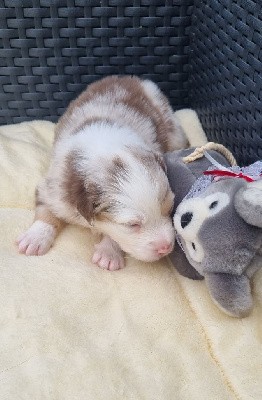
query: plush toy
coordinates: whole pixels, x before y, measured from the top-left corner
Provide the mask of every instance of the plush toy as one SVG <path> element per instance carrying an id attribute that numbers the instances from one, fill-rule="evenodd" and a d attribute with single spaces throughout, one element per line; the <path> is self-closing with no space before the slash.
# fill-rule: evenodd
<path id="1" fill-rule="evenodd" d="M 250 279 L 253 275 L 262 265 L 262 162 L 257 162 L 248 167 L 242 168 L 235 166 L 235 161 L 230 152 L 221 145 L 209 143 L 191 154 L 194 149 L 188 149 L 165 154 L 165 159 L 169 181 L 172 189 L 175 194 L 175 201 L 173 217 L 177 243 L 170 257 L 180 274 L 193 279 L 205 279 L 211 297 L 217 306 L 229 315 L 236 317 L 243 317 L 248 315 L 252 308 L 252 301 Z"/>

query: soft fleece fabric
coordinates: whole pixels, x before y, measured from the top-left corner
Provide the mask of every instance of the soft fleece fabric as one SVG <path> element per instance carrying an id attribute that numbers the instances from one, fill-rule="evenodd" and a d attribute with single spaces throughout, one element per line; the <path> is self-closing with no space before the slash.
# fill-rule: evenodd
<path id="1" fill-rule="evenodd" d="M 204 282 L 191 281 L 179 275 L 166 259 L 153 264 L 147 264 L 128 258 L 125 269 L 114 272 L 104 271 L 93 265 L 90 260 L 95 239 L 87 230 L 74 226 L 66 227 L 49 253 L 41 257 L 28 257 L 18 254 L 14 241 L 18 234 L 29 227 L 34 215 L 34 194 L 35 186 L 47 168 L 53 137 L 54 124 L 42 121 L 0 127 L 0 378 L 0 400 L 193 400 L 262 399 L 262 273 L 255 275 L 253 291 L 255 307 L 251 316 L 242 320 L 230 318 L 218 310 L 209 297 Z M 182 110 L 177 114 L 193 145 L 205 143 L 205 137 L 195 114 L 189 110 Z"/>

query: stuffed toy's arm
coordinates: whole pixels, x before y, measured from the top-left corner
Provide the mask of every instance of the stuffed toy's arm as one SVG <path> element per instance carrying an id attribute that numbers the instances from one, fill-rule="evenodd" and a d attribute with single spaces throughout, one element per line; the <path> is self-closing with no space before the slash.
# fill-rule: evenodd
<path id="1" fill-rule="evenodd" d="M 195 269 L 189 262 L 186 257 L 184 253 L 178 244 L 176 244 L 175 248 L 171 254 L 169 256 L 170 259 L 173 264 L 177 270 L 181 275 L 194 280 L 200 280 L 204 279 L 204 277 L 198 273 Z"/>
<path id="2" fill-rule="evenodd" d="M 249 314 L 251 310 L 253 305 L 249 278 L 245 275 L 240 275 L 240 276 L 223 273 L 209 273 L 205 275 L 206 283 L 211 296 L 216 305 L 223 311 L 227 314 L 234 317 L 245 317 Z"/>

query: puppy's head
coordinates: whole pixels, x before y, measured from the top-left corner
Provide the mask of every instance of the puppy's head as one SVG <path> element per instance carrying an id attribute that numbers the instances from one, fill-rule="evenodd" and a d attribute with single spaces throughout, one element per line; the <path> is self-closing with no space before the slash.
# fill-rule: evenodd
<path id="1" fill-rule="evenodd" d="M 80 214 L 99 231 L 111 237 L 127 254 L 144 261 L 155 261 L 171 252 L 174 244 L 174 231 L 170 216 L 173 206 L 174 196 L 170 188 L 165 172 L 165 166 L 161 156 L 152 152 L 138 149 L 134 150 L 127 148 L 125 152 L 108 160 L 102 160 L 93 172 L 80 179 L 81 184 L 74 189 L 74 195 L 77 199 L 77 208 Z"/>

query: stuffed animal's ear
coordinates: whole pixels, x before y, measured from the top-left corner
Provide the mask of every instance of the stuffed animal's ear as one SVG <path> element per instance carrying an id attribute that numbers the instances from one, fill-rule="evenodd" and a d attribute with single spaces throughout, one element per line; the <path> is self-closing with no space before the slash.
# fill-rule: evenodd
<path id="1" fill-rule="evenodd" d="M 231 316 L 240 318 L 248 316 L 250 314 L 253 305 L 252 300 L 250 284 L 249 278 L 245 275 L 236 275 L 220 273 L 213 273 L 205 275 L 206 283 L 212 299 L 217 306 L 223 311 L 227 314 Z"/>
<path id="2" fill-rule="evenodd" d="M 234 201 L 235 208 L 237 212 L 248 224 L 262 228 L 262 178 L 260 180 L 253 182 L 247 184 L 247 186 L 242 188 L 236 193 Z"/>

